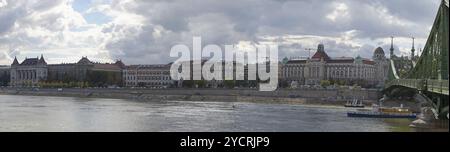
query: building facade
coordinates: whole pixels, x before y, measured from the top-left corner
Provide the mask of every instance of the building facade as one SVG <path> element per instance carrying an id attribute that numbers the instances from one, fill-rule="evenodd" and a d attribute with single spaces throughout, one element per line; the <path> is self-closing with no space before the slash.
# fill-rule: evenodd
<path id="1" fill-rule="evenodd" d="M 37 86 L 37 85 L 40 81 L 44 81 L 47 80 L 48 72 L 47 64 L 43 56 L 41 54 L 41 58 L 26 58 L 20 65 L 16 57 L 11 65 L 10 80 L 10 85 L 13 86 Z"/>
<path id="2" fill-rule="evenodd" d="M 219 60 L 217 64 L 222 64 L 222 73 L 221 77 L 224 78 L 226 69 L 233 68 L 233 76 L 234 80 L 213 80 L 207 81 L 201 76 L 203 71 L 203 66 L 207 60 L 202 59 L 200 62 L 186 61 L 190 66 L 190 80 L 172 80 L 170 71 L 172 64 L 146 65 L 134 65 L 126 66 L 120 61 L 113 63 L 98 63 L 90 61 L 87 57 L 82 57 L 77 63 L 63 64 L 47 64 L 43 56 L 39 58 L 27 58 L 20 64 L 16 57 L 11 65 L 9 73 L 11 86 L 37 86 L 40 82 L 89 83 L 89 86 L 102 86 L 149 87 L 157 88 L 178 87 L 196 87 L 215 88 L 235 86 L 242 87 L 256 87 L 259 80 L 249 80 L 249 73 L 257 73 L 258 69 L 253 65 L 235 63 L 227 63 Z M 389 67 L 389 61 L 386 57 L 384 50 L 380 47 L 375 49 L 372 59 L 367 59 L 360 57 L 345 57 L 331 58 L 326 52 L 323 44 L 319 44 L 316 53 L 310 58 L 293 58 L 289 59 L 285 58 L 279 65 L 279 75 L 280 83 L 291 85 L 293 84 L 302 85 L 320 85 L 325 79 L 335 84 L 350 85 L 358 84 L 362 86 L 381 87 L 387 79 Z M 235 75 L 239 73 L 244 76 L 244 80 L 236 80 Z M 200 80 L 192 80 L 194 73 L 200 74 Z M 237 72 L 237 67 L 241 67 L 242 72 Z M 215 71 L 211 67 L 210 72 Z M 393 58 L 397 58 L 394 54 Z M 201 65 L 194 65 L 196 63 Z"/>
<path id="3" fill-rule="evenodd" d="M 284 59 L 281 70 L 281 81 L 285 81 L 289 84 L 295 83 L 301 85 L 320 85 L 323 80 L 343 83 L 348 85 L 355 84 L 370 86 L 382 85 L 387 78 L 388 62 L 382 49 L 383 48 L 377 48 L 374 53 L 373 60 L 359 57 L 354 58 L 348 57 L 331 58 L 325 51 L 323 44 L 319 44 L 317 51 L 311 58 L 295 59 Z"/>
<path id="4" fill-rule="evenodd" d="M 120 86 L 122 83 L 122 70 L 125 66 L 120 60 L 113 63 L 102 63 L 94 62 L 90 61 L 87 57 L 83 57 L 76 63 L 62 64 L 58 64 L 48 65 L 48 80 L 51 81 L 76 82 L 90 82 L 96 86 L 115 86 L 113 85 Z"/>
<path id="5" fill-rule="evenodd" d="M 125 86 L 128 87 L 144 87 L 165 88 L 170 87 L 174 85 L 174 80 L 173 82 L 170 76 L 170 69 L 171 65 L 169 64 L 161 64 L 159 65 L 134 65 L 126 66 L 123 71 L 123 81 Z"/>
<path id="6" fill-rule="evenodd" d="M 94 63 L 90 61 L 87 57 L 83 57 L 76 63 L 70 63 L 58 64 L 48 65 L 49 73 L 48 77 L 49 79 L 47 80 L 56 81 L 87 81 L 88 71 L 92 69 L 94 65 Z"/>
<path id="7" fill-rule="evenodd" d="M 190 74 L 188 78 L 184 80 L 183 79 L 175 81 L 178 87 L 208 88 L 240 87 L 257 86 L 253 80 L 248 80 L 249 70 L 255 74 L 257 70 L 256 65 L 249 65 L 255 68 L 249 68 L 248 64 L 239 63 L 234 61 L 232 62 L 227 62 L 223 60 L 215 61 L 215 66 L 221 65 L 220 72 L 221 75 L 216 75 L 216 79 L 208 80 L 204 77 L 203 73 L 209 73 L 220 74 L 215 72 L 213 67 L 210 68 L 209 71 L 205 71 L 205 69 L 208 70 L 205 64 L 209 60 L 205 58 L 201 60 L 182 61 L 180 64 L 185 64 L 189 65 L 189 74 Z M 184 71 L 181 65 L 178 70 L 180 72 Z M 182 76 L 176 75 L 174 77 L 180 77 Z M 227 71 L 230 72 L 229 75 L 227 75 Z M 198 77 L 196 79 L 195 75 Z M 209 76 L 212 78 L 212 75 Z M 214 67 L 218 69 L 218 67 Z M 256 75 L 253 76 L 256 77 Z"/>
<path id="8" fill-rule="evenodd" d="M 63 64 L 47 64 L 42 54 L 40 58 L 26 58 L 20 65 L 16 57 L 11 65 L 10 76 L 10 86 L 23 87 L 38 86 L 40 82 L 51 83 L 57 82 L 66 83 L 70 83 L 83 82 L 90 83 L 91 86 L 107 86 L 122 85 L 122 69 L 124 65 L 120 60 L 115 63 L 98 63 L 92 62 L 86 57 L 82 57 L 77 63 Z"/>
<path id="9" fill-rule="evenodd" d="M 385 83 L 388 79 L 389 67 L 389 59 L 387 59 L 384 50 L 380 47 L 378 47 L 375 51 L 373 57 L 372 57 L 374 62 L 375 62 L 376 73 L 374 74 L 376 75 L 377 87 L 381 87 L 385 85 Z"/>

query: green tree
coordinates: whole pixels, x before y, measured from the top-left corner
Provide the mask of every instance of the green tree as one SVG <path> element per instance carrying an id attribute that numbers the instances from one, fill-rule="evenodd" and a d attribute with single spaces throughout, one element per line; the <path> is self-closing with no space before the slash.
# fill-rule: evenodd
<path id="1" fill-rule="evenodd" d="M 224 83 L 225 87 L 228 88 L 234 88 L 235 87 L 235 83 L 237 83 L 233 80 L 225 80 Z"/>
<path id="2" fill-rule="evenodd" d="M 146 87 L 145 83 L 143 82 L 139 82 L 138 85 L 138 87 Z"/>
<path id="3" fill-rule="evenodd" d="M 328 80 L 322 80 L 321 79 L 320 84 L 322 87 L 327 87 L 331 85 L 331 82 Z"/>
<path id="4" fill-rule="evenodd" d="M 182 82 L 182 86 L 188 88 L 193 88 L 194 86 L 194 81 L 192 80 L 185 80 Z"/>
<path id="5" fill-rule="evenodd" d="M 282 88 L 288 88 L 289 87 L 289 83 L 286 81 L 280 81 L 279 86 Z"/>
<path id="6" fill-rule="evenodd" d="M 200 88 L 205 88 L 207 83 L 205 80 L 198 80 L 194 82 L 196 83 L 195 84 Z"/>
<path id="7" fill-rule="evenodd" d="M 5 72 L 6 73 L 0 74 L 0 86 L 7 86 L 10 81 L 10 75 Z"/>

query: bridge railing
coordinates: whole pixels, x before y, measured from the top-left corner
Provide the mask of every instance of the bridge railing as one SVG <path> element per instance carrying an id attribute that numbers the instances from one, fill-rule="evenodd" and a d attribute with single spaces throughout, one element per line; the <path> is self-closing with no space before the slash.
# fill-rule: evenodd
<path id="1" fill-rule="evenodd" d="M 387 84 L 387 87 L 394 86 L 392 85 L 400 86 L 422 90 L 425 88 L 424 85 L 424 80 L 418 79 L 395 79 L 391 81 Z"/>
<path id="2" fill-rule="evenodd" d="M 449 91 L 448 86 L 449 81 L 447 80 L 427 80 L 427 86 L 426 84 L 427 88 L 427 91 L 437 93 L 449 95 Z"/>
<path id="3" fill-rule="evenodd" d="M 388 88 L 394 86 L 399 86 L 416 89 L 420 91 L 425 91 L 442 94 L 449 95 L 449 81 L 447 80 L 436 80 L 430 79 L 426 80 L 418 79 L 395 79 L 386 84 L 386 88 Z"/>

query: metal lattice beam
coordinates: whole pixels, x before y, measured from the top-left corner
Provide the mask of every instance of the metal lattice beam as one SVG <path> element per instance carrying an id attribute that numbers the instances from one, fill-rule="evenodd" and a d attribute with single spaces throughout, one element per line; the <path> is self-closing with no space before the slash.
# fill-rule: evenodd
<path id="1" fill-rule="evenodd" d="M 426 44 L 424 49 L 420 57 L 413 68 L 405 75 L 399 77 L 395 66 L 395 62 L 391 57 L 389 75 L 389 81 L 385 87 L 387 88 L 392 87 L 399 86 L 416 89 L 422 91 L 426 91 L 445 95 L 449 95 L 448 87 L 449 67 L 448 56 L 449 58 L 449 13 L 448 0 L 443 0 L 441 4 Z"/>
<path id="2" fill-rule="evenodd" d="M 449 7 L 443 2 L 440 7 L 431 31 L 424 49 L 421 56 L 417 62 L 415 67 L 411 70 L 405 78 L 414 79 L 441 79 L 448 80 L 449 73 L 448 66 L 448 57 L 449 46 L 448 41 L 449 33 L 448 35 L 449 17 Z"/>

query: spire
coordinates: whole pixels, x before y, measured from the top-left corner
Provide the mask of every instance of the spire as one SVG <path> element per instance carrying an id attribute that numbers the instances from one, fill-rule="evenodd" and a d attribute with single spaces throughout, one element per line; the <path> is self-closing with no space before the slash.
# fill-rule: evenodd
<path id="1" fill-rule="evenodd" d="M 41 56 L 39 60 L 39 63 L 46 64 L 47 64 L 43 56 L 43 54 L 41 54 Z"/>
<path id="2" fill-rule="evenodd" d="M 19 63 L 16 57 L 16 55 L 12 64 L 13 65 L 19 65 Z"/>
<path id="3" fill-rule="evenodd" d="M 391 44 L 390 53 L 391 59 L 394 55 L 394 46 L 393 41 L 394 37 L 392 35 L 391 38 Z"/>
<path id="4" fill-rule="evenodd" d="M 412 38 L 412 44 L 411 55 L 411 59 L 412 61 L 415 57 L 415 47 L 414 42 L 415 38 L 413 36 Z"/>

